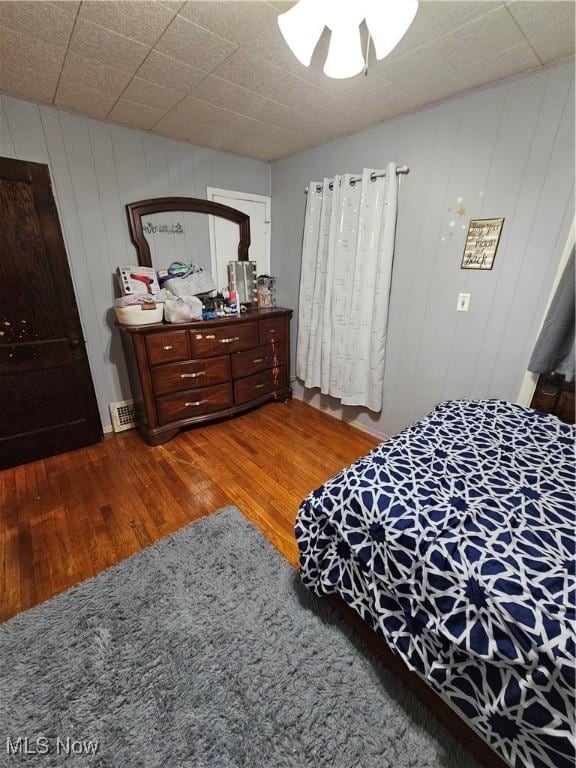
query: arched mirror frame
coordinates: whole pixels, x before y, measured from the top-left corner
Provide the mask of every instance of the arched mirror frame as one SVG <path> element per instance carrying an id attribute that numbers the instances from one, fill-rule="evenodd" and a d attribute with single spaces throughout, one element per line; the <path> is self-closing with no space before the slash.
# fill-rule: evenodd
<path id="1" fill-rule="evenodd" d="M 238 261 L 247 261 L 250 242 L 250 226 L 249 215 L 231 207 L 201 198 L 181 197 L 166 197 L 143 200 L 126 205 L 130 236 L 137 252 L 138 264 L 145 267 L 153 267 L 149 244 L 144 234 L 142 223 L 142 217 L 151 214 L 165 212 L 179 212 L 184 211 L 208 214 L 227 219 L 238 224 L 239 230 Z"/>

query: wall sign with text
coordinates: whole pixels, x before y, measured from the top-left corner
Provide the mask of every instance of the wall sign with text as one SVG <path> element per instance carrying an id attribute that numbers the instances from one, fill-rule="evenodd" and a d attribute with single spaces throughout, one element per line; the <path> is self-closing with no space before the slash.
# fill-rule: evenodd
<path id="1" fill-rule="evenodd" d="M 142 224 L 142 229 L 145 234 L 155 234 L 159 233 L 180 234 L 184 233 L 183 225 L 179 222 L 172 224 L 156 224 L 149 222 Z"/>
<path id="2" fill-rule="evenodd" d="M 490 219 L 470 220 L 461 267 L 463 269 L 491 270 L 493 265 L 505 218 L 494 218 Z"/>

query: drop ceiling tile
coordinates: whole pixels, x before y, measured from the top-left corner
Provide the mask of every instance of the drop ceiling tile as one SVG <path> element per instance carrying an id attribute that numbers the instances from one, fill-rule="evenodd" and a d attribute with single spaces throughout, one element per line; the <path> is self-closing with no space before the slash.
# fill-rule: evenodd
<path id="1" fill-rule="evenodd" d="M 548 32 L 539 36 L 532 36 L 529 41 L 540 61 L 544 64 L 549 64 L 575 55 L 575 33 L 573 25 L 564 25 L 564 26 Z"/>
<path id="2" fill-rule="evenodd" d="M 125 72 L 134 73 L 142 62 L 150 50 L 148 46 L 120 35 L 83 18 L 78 18 L 70 43 L 70 50 L 81 55 L 85 58 L 90 58 Z"/>
<path id="3" fill-rule="evenodd" d="M 378 69 L 377 74 L 386 78 L 388 82 L 399 90 L 403 89 L 424 77 L 430 80 L 452 75 L 456 69 L 444 56 L 441 46 L 435 46 L 425 45 L 401 57 L 388 62 L 384 60 Z"/>
<path id="4" fill-rule="evenodd" d="M 545 2 L 539 2 L 520 0 L 508 3 L 507 7 L 529 40 L 533 37 L 541 36 L 548 32 L 565 26 L 574 30 L 576 5 L 572 2 L 567 2 L 563 0 L 557 0 Z"/>
<path id="5" fill-rule="evenodd" d="M 15 0 L 0 2 L 0 25 L 33 38 L 65 48 L 70 38 L 79 4 L 79 1 L 63 0 L 59 2 L 49 2 L 45 0 L 28 1 L 24 0 L 14 1 Z"/>
<path id="6" fill-rule="evenodd" d="M 174 115 L 169 112 L 154 126 L 154 132 L 174 139 L 188 141 L 189 129 L 189 122 L 182 119 L 177 115 Z"/>
<path id="7" fill-rule="evenodd" d="M 327 78 L 323 73 L 323 69 L 327 54 L 331 32 L 326 28 L 323 32 L 313 54 L 310 66 L 304 66 L 294 55 L 281 34 L 276 18 L 263 25 L 258 35 L 246 42 L 243 46 L 243 50 L 247 53 L 281 68 L 291 75 L 333 92 L 339 91 L 347 81 Z"/>
<path id="8" fill-rule="evenodd" d="M 299 112 L 311 121 L 310 132 L 314 133 L 314 126 L 321 122 L 326 132 L 332 128 L 340 134 L 345 131 L 351 132 L 354 126 L 361 124 L 363 119 L 369 119 L 364 107 L 336 97 L 320 92 L 313 101 L 304 100 Z"/>
<path id="9" fill-rule="evenodd" d="M 154 126 L 155 130 L 169 131 L 173 136 L 186 139 L 200 145 L 231 151 L 235 141 L 240 141 L 239 137 L 249 137 L 253 136 L 266 137 L 265 141 L 269 144 L 273 142 L 285 142 L 294 138 L 291 133 L 281 128 L 265 124 L 260 121 L 215 106 L 191 97 L 187 96 Z M 249 140 L 245 138 L 244 143 Z"/>
<path id="10" fill-rule="evenodd" d="M 501 7 L 490 12 L 429 44 L 429 48 L 436 51 L 457 69 L 468 67 L 475 63 L 496 55 L 525 41 L 525 37 L 505 7 Z"/>
<path id="11" fill-rule="evenodd" d="M 301 137 L 296 133 L 277 126 L 270 125 L 254 119 L 241 115 L 234 115 L 232 120 L 233 126 L 232 137 L 258 138 L 262 142 L 278 144 L 297 141 L 301 141 Z"/>
<path id="12" fill-rule="evenodd" d="M 341 81 L 326 78 L 322 72 L 330 36 L 325 29 L 308 69 L 297 62 L 278 30 L 276 14 L 290 6 L 292 2 L 240 0 L 173 2 L 142 0 L 138 2 L 86 0 L 84 4 L 28 1 L 7 4 L 0 1 L 0 28 L 5 18 L 0 54 L 0 88 L 11 94 L 36 101 L 52 100 L 72 20 L 78 11 L 78 23 L 61 75 L 55 102 L 65 108 L 143 128 L 210 147 L 266 159 L 285 156 L 367 128 L 376 123 L 423 107 L 457 93 L 574 55 L 573 4 L 565 2 L 516 2 L 504 4 L 496 0 L 431 0 L 421 3 L 415 22 L 395 50 L 380 63 L 370 56 L 368 77 L 361 76 Z M 57 15 L 63 19 L 59 27 L 52 21 Z M 56 46 L 40 40 L 42 35 Z"/>
<path id="13" fill-rule="evenodd" d="M 109 93 L 101 91 L 84 86 L 78 86 L 73 83 L 68 83 L 61 80 L 53 103 L 57 106 L 97 118 L 105 118 L 115 101 L 115 97 Z"/>
<path id="14" fill-rule="evenodd" d="M 232 130 L 227 137 L 221 141 L 219 149 L 263 160 L 269 160 L 279 156 L 293 153 L 304 146 L 303 137 L 297 134 L 274 128 L 249 118 L 238 117 L 232 120 Z"/>
<path id="15" fill-rule="evenodd" d="M 309 117 L 304 113 L 295 110 L 280 103 L 213 75 L 208 75 L 200 84 L 193 89 L 190 95 L 196 98 L 246 116 L 292 131 L 302 131 L 308 129 L 314 129 L 323 130 L 323 125 L 318 121 Z"/>
<path id="16" fill-rule="evenodd" d="M 194 98 L 187 96 L 176 105 L 156 124 L 155 129 L 162 131 L 167 130 L 173 135 L 191 140 L 192 135 L 209 137 L 212 130 L 215 142 L 226 135 L 228 123 L 232 113 Z"/>
<path id="17" fill-rule="evenodd" d="M 280 12 L 284 12 L 288 10 L 296 4 L 299 0 L 266 0 L 269 5 L 275 8 Z"/>
<path id="18" fill-rule="evenodd" d="M 367 110 L 371 120 L 376 121 L 376 124 L 390 119 L 407 111 L 407 95 L 403 94 L 376 100 L 375 99 Z"/>
<path id="19" fill-rule="evenodd" d="M 197 69 L 153 49 L 137 71 L 137 76 L 157 84 L 176 91 L 187 93 L 198 83 L 206 77 L 206 72 Z"/>
<path id="20" fill-rule="evenodd" d="M 27 36 L 0 26 L 0 89 L 11 95 L 44 103 L 50 103 L 53 99 L 64 59 L 65 49 Z"/>
<path id="21" fill-rule="evenodd" d="M 295 138 L 288 142 L 283 143 L 265 138 L 261 138 L 256 136 L 237 136 L 230 140 L 224 141 L 220 147 L 220 151 L 227 151 L 242 156 L 256 159 L 264 161 L 269 161 L 293 154 L 303 148 L 302 141 Z"/>
<path id="22" fill-rule="evenodd" d="M 374 121 L 369 112 L 354 105 L 341 101 L 327 98 L 318 105 L 325 115 L 326 121 L 330 123 L 335 131 L 340 135 L 344 132 L 351 133 L 361 130 L 365 127 L 372 125 Z"/>
<path id="23" fill-rule="evenodd" d="M 400 92 L 402 87 L 392 79 L 382 70 L 374 70 L 369 67 L 368 74 L 352 78 L 346 81 L 340 81 L 343 85 L 347 83 L 347 87 L 341 89 L 334 94 L 339 99 L 344 100 L 361 108 L 367 110 L 375 100 L 381 100 L 387 98 L 392 98 Z"/>
<path id="24" fill-rule="evenodd" d="M 68 51 L 61 74 L 61 82 L 65 83 L 69 90 L 86 87 L 110 95 L 114 100 L 119 97 L 131 78 L 131 74 L 105 65 L 95 60 L 82 57 L 72 51 Z"/>
<path id="25" fill-rule="evenodd" d="M 165 112 L 173 107 L 186 94 L 169 89 L 139 77 L 134 77 L 129 83 L 122 95 L 122 99 L 162 110 Z"/>
<path id="26" fill-rule="evenodd" d="M 115 104 L 107 116 L 110 120 L 134 127 L 138 128 L 149 129 L 153 127 L 166 113 L 166 109 L 160 109 L 131 101 L 122 97 Z"/>
<path id="27" fill-rule="evenodd" d="M 178 15 L 171 23 L 156 45 L 155 49 L 189 65 L 205 71 L 211 71 L 235 51 L 238 46 L 193 23 Z"/>
<path id="28" fill-rule="evenodd" d="M 222 147 L 223 143 L 230 140 L 231 125 L 230 121 L 226 124 L 222 123 L 204 124 L 193 122 L 188 125 L 189 126 L 185 135 L 186 140 L 198 146 L 208 147 L 218 150 Z"/>
<path id="29" fill-rule="evenodd" d="M 422 108 L 462 92 L 470 87 L 466 76 L 462 70 L 439 78 L 427 77 L 416 80 L 395 97 L 397 114 L 402 114 L 410 110 Z"/>
<path id="30" fill-rule="evenodd" d="M 261 36 L 262 27 L 271 21 L 275 21 L 278 11 L 274 8 L 261 0 L 219 0 L 219 2 L 206 2 L 206 0 L 188 0 L 179 12 L 180 16 L 230 41 L 239 45 L 256 36 Z"/>
<path id="31" fill-rule="evenodd" d="M 526 41 L 519 45 L 477 63 L 473 66 L 462 70 L 461 74 L 466 78 L 468 88 L 475 87 L 509 77 L 519 73 L 536 69 L 541 66 L 540 61 Z"/>
<path id="32" fill-rule="evenodd" d="M 248 54 L 241 47 L 213 71 L 213 74 L 255 92 L 289 106 L 300 109 L 315 101 L 324 94 L 321 90 L 312 84 L 299 79 L 283 69 L 259 58 Z"/>
<path id="33" fill-rule="evenodd" d="M 157 41 L 178 11 L 183 3 L 164 3 L 153 0 L 116 0 L 112 2 L 108 0 L 89 0 L 89 2 L 83 2 L 80 11 L 79 19 L 92 22 L 127 37 L 151 46 Z"/>
<path id="34" fill-rule="evenodd" d="M 244 88 L 224 79 L 209 74 L 205 79 L 201 82 L 190 92 L 191 96 L 214 105 L 249 116 L 257 116 L 257 112 L 261 105 L 269 100 L 259 94 Z"/>
<path id="35" fill-rule="evenodd" d="M 469 22 L 503 6 L 502 0 L 429 0 L 425 2 L 420 2 L 416 16 L 412 24 L 397 46 L 382 62 L 400 57 L 411 51 L 463 26 Z"/>

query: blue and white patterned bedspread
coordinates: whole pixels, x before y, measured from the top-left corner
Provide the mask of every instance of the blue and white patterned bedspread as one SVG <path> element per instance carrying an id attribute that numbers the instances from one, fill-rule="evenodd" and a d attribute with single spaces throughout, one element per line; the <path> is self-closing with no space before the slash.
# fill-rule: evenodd
<path id="1" fill-rule="evenodd" d="M 303 582 L 320 595 L 337 592 L 374 628 L 378 630 L 409 667 L 423 675 L 508 763 L 516 768 L 570 768 L 574 765 L 575 579 L 574 428 L 551 416 L 502 401 L 448 401 L 325 483 L 302 503 L 295 526 Z"/>

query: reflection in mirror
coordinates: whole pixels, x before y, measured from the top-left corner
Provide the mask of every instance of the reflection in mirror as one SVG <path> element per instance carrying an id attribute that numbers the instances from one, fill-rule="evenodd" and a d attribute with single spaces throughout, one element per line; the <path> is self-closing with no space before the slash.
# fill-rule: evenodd
<path id="1" fill-rule="evenodd" d="M 212 217 L 203 213 L 176 210 L 143 215 L 141 219 L 143 233 L 149 245 L 152 265 L 156 270 L 168 268 L 172 262 L 193 263 L 208 272 L 212 271 L 210 248 L 209 222 Z M 232 225 L 235 242 L 232 253 L 236 254 L 239 241 L 239 230 L 237 225 Z"/>

